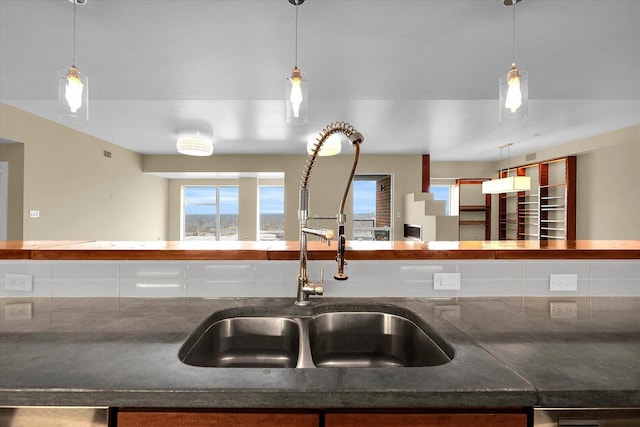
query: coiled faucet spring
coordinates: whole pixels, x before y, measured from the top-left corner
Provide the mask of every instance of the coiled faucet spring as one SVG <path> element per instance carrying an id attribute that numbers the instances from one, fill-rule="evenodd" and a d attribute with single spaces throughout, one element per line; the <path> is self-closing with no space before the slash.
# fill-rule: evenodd
<path id="1" fill-rule="evenodd" d="M 314 230 L 307 227 L 309 199 L 309 192 L 308 187 L 312 170 L 322 146 L 331 135 L 338 133 L 344 133 L 355 148 L 355 156 L 351 171 L 340 205 L 339 211 L 336 219 L 339 227 L 338 236 L 338 246 L 336 260 L 338 264 L 338 272 L 333 276 L 337 280 L 345 280 L 349 277 L 344 273 L 346 241 L 344 229 L 346 220 L 344 209 L 349 190 L 354 177 L 359 157 L 360 145 L 364 140 L 363 135 L 346 122 L 338 121 L 327 125 L 319 135 L 315 144 L 315 148 L 306 161 L 305 168 L 301 181 L 298 219 L 300 224 L 300 270 L 298 276 L 298 291 L 296 305 L 306 305 L 310 303 L 309 294 L 322 295 L 324 290 L 322 279 L 320 283 L 311 283 L 307 274 L 307 234 L 317 235 L 328 241 L 333 238 L 333 233 L 328 230 Z"/>

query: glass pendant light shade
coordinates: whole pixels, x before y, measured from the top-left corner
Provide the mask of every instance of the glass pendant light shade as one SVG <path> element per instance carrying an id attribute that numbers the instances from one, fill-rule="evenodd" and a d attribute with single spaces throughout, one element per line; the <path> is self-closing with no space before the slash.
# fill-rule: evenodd
<path id="1" fill-rule="evenodd" d="M 339 154 L 341 152 L 342 142 L 341 136 L 337 134 L 333 134 L 328 138 L 325 141 L 319 151 L 318 155 L 322 157 L 327 156 L 331 156 Z M 310 156 L 316 148 L 317 140 L 310 138 L 307 144 L 307 152 Z"/>
<path id="2" fill-rule="evenodd" d="M 58 70 L 58 112 L 60 118 L 75 121 L 88 121 L 88 113 L 89 101 L 88 94 L 89 88 L 88 77 L 84 74 L 80 72 L 76 65 L 76 5 L 82 5 L 86 4 L 87 0 L 69 0 L 73 5 L 73 65 L 67 69 Z"/>
<path id="3" fill-rule="evenodd" d="M 287 123 L 294 124 L 303 124 L 308 122 L 308 82 L 304 77 L 296 65 L 294 68 L 290 77 L 286 79 L 285 86 L 285 118 Z"/>
<path id="4" fill-rule="evenodd" d="M 500 112 L 499 116 L 500 122 L 512 120 L 518 120 L 525 119 L 528 115 L 528 73 L 517 68 L 514 62 L 508 73 L 499 79 L 499 104 Z"/>
<path id="5" fill-rule="evenodd" d="M 58 71 L 58 103 L 59 117 L 65 119 L 82 121 L 83 120 L 88 120 L 88 92 L 89 86 L 88 77 L 79 71 L 74 65 L 66 69 Z"/>
<path id="6" fill-rule="evenodd" d="M 177 150 L 180 154 L 194 156 L 210 156 L 213 152 L 213 147 L 212 140 L 208 138 L 198 135 L 193 136 L 185 136 L 178 138 L 176 146 L 177 146 Z"/>

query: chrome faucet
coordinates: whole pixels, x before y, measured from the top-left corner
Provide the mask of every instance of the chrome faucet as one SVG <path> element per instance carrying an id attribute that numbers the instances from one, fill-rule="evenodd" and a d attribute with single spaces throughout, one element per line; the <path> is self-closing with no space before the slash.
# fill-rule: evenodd
<path id="1" fill-rule="evenodd" d="M 309 192 L 308 188 L 311 172 L 323 144 L 333 134 L 344 133 L 355 148 L 355 155 L 353 164 L 336 218 L 338 226 L 337 249 L 336 260 L 338 264 L 338 270 L 333 278 L 337 280 L 347 280 L 348 278 L 344 271 L 346 263 L 345 259 L 346 241 L 344 229 L 346 220 L 344 209 L 346 201 L 359 159 L 360 145 L 364 139 L 363 135 L 346 122 L 333 122 L 323 129 L 318 136 L 314 149 L 307 159 L 301 183 L 298 217 L 300 228 L 300 260 L 299 273 L 297 277 L 298 287 L 296 305 L 304 306 L 310 303 L 309 295 L 322 295 L 324 291 L 324 273 L 321 269 L 321 275 L 319 283 L 311 281 L 307 273 L 307 235 L 318 236 L 329 245 L 334 237 L 334 231 L 325 229 L 315 229 L 308 227 Z"/>

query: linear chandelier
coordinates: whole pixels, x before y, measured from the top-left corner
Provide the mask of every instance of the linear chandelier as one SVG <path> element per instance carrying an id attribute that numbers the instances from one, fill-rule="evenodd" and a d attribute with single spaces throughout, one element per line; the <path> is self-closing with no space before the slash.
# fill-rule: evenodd
<path id="1" fill-rule="evenodd" d="M 509 143 L 498 147 L 500 150 L 500 161 L 502 161 L 502 152 L 505 147 L 507 150 L 507 163 L 506 176 L 501 178 L 485 181 L 482 184 L 482 194 L 494 194 L 509 193 L 527 191 L 531 189 L 531 177 L 527 176 L 509 176 L 509 148 L 514 143 Z M 501 168 L 499 175 L 503 175 L 503 171 Z"/>

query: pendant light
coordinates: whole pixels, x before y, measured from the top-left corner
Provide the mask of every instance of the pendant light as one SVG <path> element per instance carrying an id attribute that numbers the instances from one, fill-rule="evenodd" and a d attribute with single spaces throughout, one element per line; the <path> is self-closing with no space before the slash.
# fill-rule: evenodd
<path id="1" fill-rule="evenodd" d="M 308 84 L 297 65 L 298 63 L 298 6 L 304 3 L 304 0 L 287 0 L 296 7 L 295 24 L 295 64 L 290 77 L 286 78 L 285 91 L 285 118 L 287 123 L 294 124 L 305 124 L 308 120 Z"/>
<path id="2" fill-rule="evenodd" d="M 512 120 L 518 120 L 526 118 L 528 114 L 528 72 L 517 69 L 515 57 L 516 33 L 516 14 L 515 16 L 516 4 L 522 0 L 504 0 L 504 6 L 513 6 L 513 31 L 512 54 L 512 64 L 508 73 L 499 79 L 499 94 L 500 122 Z"/>
<path id="3" fill-rule="evenodd" d="M 60 118 L 78 121 L 88 121 L 88 77 L 84 74 L 80 72 L 76 65 L 76 6 L 87 4 L 87 0 L 69 0 L 73 5 L 73 63 L 71 67 L 58 71 L 58 109 Z"/>
<path id="4" fill-rule="evenodd" d="M 180 154 L 192 156 L 210 156 L 213 152 L 213 144 L 211 139 L 203 136 L 198 133 L 194 135 L 188 135 L 179 137 L 176 144 L 177 150 Z"/>
<path id="5" fill-rule="evenodd" d="M 507 162 L 506 177 L 495 179 L 488 181 L 484 181 L 482 184 L 482 194 L 491 194 L 510 193 L 523 191 L 527 191 L 531 189 L 531 177 L 527 176 L 509 176 L 509 154 L 509 150 L 513 143 L 509 143 L 498 147 L 500 150 L 500 162 L 502 162 L 502 157 L 503 149 L 507 148 Z M 501 168 L 499 176 L 504 173 Z"/>

